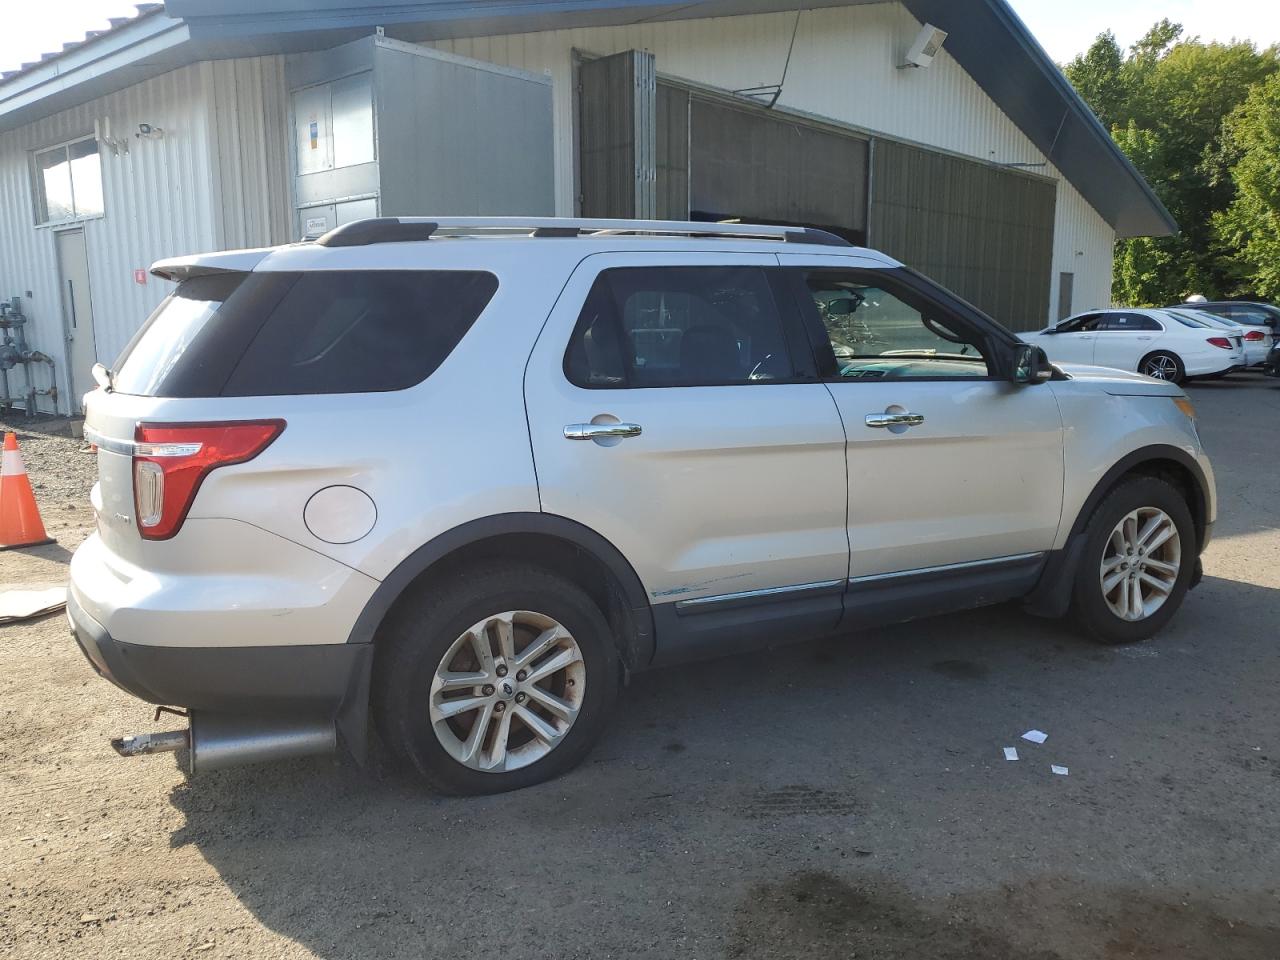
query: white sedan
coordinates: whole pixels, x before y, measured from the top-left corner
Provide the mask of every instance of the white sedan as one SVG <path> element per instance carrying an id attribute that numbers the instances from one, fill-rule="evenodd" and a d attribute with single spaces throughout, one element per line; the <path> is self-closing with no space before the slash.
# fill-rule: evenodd
<path id="1" fill-rule="evenodd" d="M 1154 378 L 1180 383 L 1187 378 L 1225 373 L 1246 364 L 1242 336 L 1210 325 L 1192 316 L 1158 309 L 1135 309 L 1096 310 L 1076 315 L 1037 333 L 1018 334 L 1023 340 L 1043 348 L 1051 361 L 1097 365 L 1138 372 Z"/>
<path id="2" fill-rule="evenodd" d="M 1270 351 L 1274 337 L 1268 328 L 1243 324 L 1231 318 L 1215 315 L 1210 312 L 1188 308 L 1164 308 L 1169 312 L 1179 316 L 1187 316 L 1214 327 L 1227 330 L 1230 334 L 1242 336 L 1245 362 L 1247 367 L 1261 366 Z"/>

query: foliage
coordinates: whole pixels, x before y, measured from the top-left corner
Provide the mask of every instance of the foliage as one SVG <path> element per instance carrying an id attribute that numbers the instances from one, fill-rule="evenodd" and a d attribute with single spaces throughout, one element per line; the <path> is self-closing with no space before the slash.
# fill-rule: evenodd
<path id="1" fill-rule="evenodd" d="M 1183 40 L 1180 26 L 1163 19 L 1125 53 L 1110 32 L 1102 34 L 1087 51 L 1065 66 L 1064 72 L 1179 223 L 1182 232 L 1172 237 L 1123 239 L 1117 244 L 1113 296 L 1119 303 L 1159 306 L 1198 292 L 1212 298 L 1248 291 L 1256 282 L 1246 265 L 1253 262 L 1242 253 L 1244 208 L 1234 220 L 1225 216 L 1237 199 L 1235 164 L 1244 156 L 1245 148 L 1225 133 L 1224 117 L 1238 117 L 1237 108 L 1280 67 L 1276 49 L 1260 51 L 1249 42 L 1204 43 L 1195 38 Z"/>
<path id="2" fill-rule="evenodd" d="M 1224 123 L 1223 144 L 1220 166 L 1228 167 L 1236 190 L 1235 198 L 1226 209 L 1215 214 L 1213 227 L 1225 246 L 1236 253 L 1230 264 L 1232 277 L 1238 287 L 1250 287 L 1259 296 L 1280 301 L 1280 73 L 1274 73 L 1265 81 L 1254 86 L 1244 103 L 1237 107 Z"/>

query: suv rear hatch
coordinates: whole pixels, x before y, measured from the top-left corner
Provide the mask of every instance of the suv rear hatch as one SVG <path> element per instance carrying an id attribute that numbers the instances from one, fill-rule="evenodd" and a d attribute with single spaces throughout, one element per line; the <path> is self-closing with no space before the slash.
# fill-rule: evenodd
<path id="1" fill-rule="evenodd" d="M 95 498 L 99 534 L 111 552 L 137 565 L 164 556 L 163 542 L 179 536 L 189 511 L 199 517 L 199 491 L 212 471 L 261 459 L 246 469 L 270 473 L 272 460 L 288 459 L 279 449 L 292 421 L 318 427 L 353 402 L 350 395 L 402 390 L 424 380 L 444 361 L 488 303 L 498 284 L 492 273 L 455 270 L 256 270 L 269 251 L 247 251 L 158 263 L 152 272 L 179 283 L 128 344 L 113 370 L 97 370 L 102 387 L 86 396 L 86 437 L 98 447 L 100 485 Z M 266 484 L 258 517 L 238 517 L 271 529 L 271 484 Z"/>

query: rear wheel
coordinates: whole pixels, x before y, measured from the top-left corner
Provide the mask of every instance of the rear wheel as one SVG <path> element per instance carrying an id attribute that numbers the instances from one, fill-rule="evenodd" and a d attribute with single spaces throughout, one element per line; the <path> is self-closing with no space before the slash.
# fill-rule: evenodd
<path id="1" fill-rule="evenodd" d="M 616 697 L 619 665 L 607 622 L 588 595 L 576 585 L 537 567 L 502 564 L 464 572 L 437 584 L 427 593 L 413 599 L 381 638 L 375 670 L 375 715 L 380 733 L 390 749 L 438 790 L 463 794 L 493 793 L 533 785 L 564 773 L 581 761 L 597 738 Z"/>
<path id="2" fill-rule="evenodd" d="M 1074 588 L 1072 612 L 1078 623 L 1094 638 L 1108 644 L 1132 642 L 1150 638 L 1172 618 L 1184 598 L 1194 571 L 1197 543 L 1191 513 L 1180 492 L 1166 481 L 1152 477 L 1136 477 L 1117 486 L 1096 509 L 1085 530 L 1086 542 Z"/>
<path id="3" fill-rule="evenodd" d="M 1143 358 L 1139 365 L 1138 372 L 1154 378 L 1180 384 L 1185 380 L 1185 368 L 1178 355 L 1165 351 L 1157 351 Z"/>

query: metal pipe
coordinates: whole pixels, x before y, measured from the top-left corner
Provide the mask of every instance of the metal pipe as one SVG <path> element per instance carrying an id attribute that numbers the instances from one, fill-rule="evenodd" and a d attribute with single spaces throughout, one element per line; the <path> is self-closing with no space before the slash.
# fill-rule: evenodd
<path id="1" fill-rule="evenodd" d="M 171 731 L 162 733 L 130 735 L 111 739 L 111 745 L 119 755 L 126 757 L 140 756 L 166 752 L 172 752 L 187 748 L 189 744 L 189 736 L 187 731 Z"/>
<path id="2" fill-rule="evenodd" d="M 49 396 L 57 411 L 58 390 L 56 382 L 56 368 L 54 360 L 46 354 L 31 348 L 25 337 L 25 326 L 28 320 L 21 312 L 21 298 L 15 296 L 9 302 L 0 302 L 0 330 L 4 330 L 4 338 L 0 345 L 0 367 L 2 395 L 0 399 L 0 409 L 10 410 L 15 402 L 8 376 L 8 368 L 22 364 L 26 386 L 21 398 L 27 417 L 37 414 L 37 396 Z M 48 389 L 36 389 L 31 369 L 32 363 L 47 363 L 50 369 L 51 385 Z"/>

